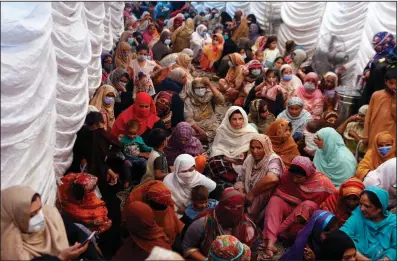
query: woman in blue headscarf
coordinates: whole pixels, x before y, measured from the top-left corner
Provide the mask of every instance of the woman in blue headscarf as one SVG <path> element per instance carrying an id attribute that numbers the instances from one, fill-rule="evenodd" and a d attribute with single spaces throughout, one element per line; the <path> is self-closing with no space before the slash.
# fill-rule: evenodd
<path id="1" fill-rule="evenodd" d="M 388 192 L 380 188 L 373 186 L 368 187 L 361 193 L 360 204 L 352 213 L 351 217 L 346 222 L 340 230 L 344 232 L 354 241 L 357 251 L 357 260 L 397 260 L 397 256 L 396 252 L 397 246 L 397 233 L 396 235 L 397 220 L 396 215 L 388 211 L 387 210 L 389 197 Z"/>
<path id="2" fill-rule="evenodd" d="M 155 21 L 158 17 L 158 16 L 162 15 L 166 18 L 164 19 L 169 19 L 169 16 L 171 8 L 172 8 L 171 5 L 166 2 L 161 1 L 163 2 L 158 2 L 156 6 L 155 5 L 154 13 L 154 17 Z"/>
<path id="3" fill-rule="evenodd" d="M 357 161 L 352 153 L 345 145 L 342 136 L 333 128 L 328 127 L 322 129 L 318 131 L 314 141 L 318 148 L 315 153 L 314 159 L 313 161 L 315 165 L 317 170 L 323 173 L 329 177 L 337 189 L 342 183 L 355 175 L 357 165 Z"/>
<path id="4" fill-rule="evenodd" d="M 338 229 L 338 221 L 336 217 L 331 213 L 327 211 L 318 210 L 313 213 L 311 218 L 305 226 L 297 235 L 296 240 L 293 246 L 289 248 L 279 260 L 283 261 L 304 260 L 316 260 L 316 258 L 320 253 L 320 247 L 322 242 L 330 232 Z"/>

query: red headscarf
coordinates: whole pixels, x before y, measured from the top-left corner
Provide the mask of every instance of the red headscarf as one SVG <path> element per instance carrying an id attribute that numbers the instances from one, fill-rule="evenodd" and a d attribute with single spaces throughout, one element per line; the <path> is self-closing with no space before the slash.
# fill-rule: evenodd
<path id="1" fill-rule="evenodd" d="M 151 129 L 153 128 L 154 124 L 160 120 L 158 116 L 157 116 L 155 103 L 149 94 L 142 92 L 136 95 L 136 99 L 134 104 L 120 114 L 117 118 L 112 128 L 111 134 L 117 138 L 120 134 L 125 134 L 125 127 L 128 121 L 133 120 L 137 120 L 140 124 L 140 128 L 137 134 L 142 135 L 148 128 Z M 141 108 L 138 106 L 144 104 L 150 105 L 150 108 Z"/>
<path id="2" fill-rule="evenodd" d="M 306 180 L 304 184 L 295 184 L 292 180 L 291 174 L 287 171 L 282 175 L 281 180 L 276 191 L 275 195 L 276 195 L 285 200 L 296 205 L 298 205 L 306 200 L 311 200 L 319 205 L 329 196 L 336 191 L 335 187 L 329 178 L 325 175 L 317 171 L 315 166 L 308 157 L 297 156 L 291 161 L 291 166 L 294 165 L 301 167 L 305 171 L 306 175 Z"/>

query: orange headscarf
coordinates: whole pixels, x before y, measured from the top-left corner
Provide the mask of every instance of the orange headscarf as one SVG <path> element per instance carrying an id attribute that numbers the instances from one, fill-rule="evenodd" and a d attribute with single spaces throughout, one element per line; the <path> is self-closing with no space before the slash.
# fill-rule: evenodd
<path id="1" fill-rule="evenodd" d="M 208 44 L 203 47 L 203 53 L 208 57 L 206 58 L 212 62 L 216 61 L 220 59 L 222 54 L 224 42 L 224 39 L 222 35 L 218 33 L 219 34 L 214 34 L 217 36 L 218 40 L 218 45 L 213 45 L 212 43 Z"/>
<path id="2" fill-rule="evenodd" d="M 243 77 L 242 73 L 244 68 L 245 62 L 242 56 L 238 53 L 233 53 L 229 55 L 229 56 L 234 67 L 229 68 L 229 69 L 225 78 L 226 81 L 229 82 L 234 82 L 239 76 Z"/>
<path id="3" fill-rule="evenodd" d="M 266 44 L 267 38 L 266 36 L 260 36 L 260 38 L 259 36 L 255 42 L 255 44 L 252 48 L 252 51 L 255 53 L 257 50 L 264 51 L 264 45 Z"/>
<path id="4" fill-rule="evenodd" d="M 396 157 L 396 142 L 393 136 L 389 132 L 385 131 L 377 134 L 372 144 L 370 144 L 370 149 L 366 152 L 365 156 L 358 165 L 356 173 L 356 177 L 363 180 L 369 171 L 377 169 L 381 164 L 390 159 Z M 393 143 L 392 147 L 390 151 L 384 156 L 381 155 L 378 149 L 378 144 L 382 143 L 388 141 Z"/>
<path id="5" fill-rule="evenodd" d="M 154 124 L 160 120 L 156 113 L 156 107 L 154 102 L 150 95 L 146 93 L 142 92 L 141 93 L 137 93 L 135 103 L 128 108 L 119 115 L 116 120 L 113 126 L 111 134 L 116 137 L 125 132 L 125 127 L 128 121 L 133 120 L 137 120 L 140 124 L 140 128 L 137 134 L 142 135 L 148 128 L 151 129 L 153 128 Z M 148 108 L 141 108 L 138 106 L 143 104 L 147 104 L 151 106 Z"/>
<path id="6" fill-rule="evenodd" d="M 365 187 L 361 180 L 355 177 L 353 177 L 341 184 L 339 190 L 335 192 L 327 198 L 325 202 L 320 205 L 320 209 L 328 211 L 336 215 L 340 226 L 344 224 L 351 214 L 351 210 L 345 205 L 344 198 L 348 196 L 355 195 L 359 198 L 361 193 Z"/>
<path id="7" fill-rule="evenodd" d="M 286 167 L 289 167 L 292 161 L 296 156 L 300 156 L 297 145 L 291 135 L 287 138 L 278 135 L 278 131 L 285 126 L 290 123 L 288 120 L 281 118 L 274 121 L 267 129 L 266 134 L 271 140 L 273 149 L 275 153 L 279 155 L 282 159 Z"/>

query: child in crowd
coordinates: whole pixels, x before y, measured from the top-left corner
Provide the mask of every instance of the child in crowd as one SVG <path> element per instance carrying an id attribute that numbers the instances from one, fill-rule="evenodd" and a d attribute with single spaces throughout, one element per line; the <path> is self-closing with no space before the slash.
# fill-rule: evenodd
<path id="1" fill-rule="evenodd" d="M 137 93 L 144 92 L 148 93 L 151 87 L 151 85 L 149 81 L 147 81 L 147 75 L 143 72 L 139 72 L 138 75 L 138 79 L 135 84 L 136 92 Z"/>
<path id="2" fill-rule="evenodd" d="M 165 155 L 164 151 L 167 146 L 167 140 L 168 134 L 164 129 L 154 128 L 149 134 L 148 138 L 149 142 L 148 145 L 152 145 L 153 149 L 149 155 L 146 168 L 146 172 L 144 176 L 143 176 L 141 180 L 141 184 L 142 184 L 148 181 L 157 180 L 161 181 L 168 175 L 169 171 L 168 163 Z"/>
<path id="3" fill-rule="evenodd" d="M 152 151 L 152 148 L 146 145 L 141 137 L 136 134 L 140 128 L 139 121 L 131 120 L 126 124 L 125 135 L 120 135 L 119 139 L 122 145 L 122 151 L 125 158 L 124 163 L 124 188 L 129 188 L 133 180 L 132 173 L 132 167 L 139 173 L 144 173 L 147 163 L 146 159 L 147 155 L 146 153 Z"/>
<path id="4" fill-rule="evenodd" d="M 261 63 L 261 65 L 262 69 L 266 68 L 264 66 L 264 52 L 260 50 L 257 50 L 255 53 L 255 57 L 253 57 Z"/>
<path id="5" fill-rule="evenodd" d="M 191 203 L 186 207 L 184 215 L 181 220 L 187 225 L 185 226 L 189 226 L 201 212 L 207 209 L 216 207 L 218 203 L 218 201 L 214 199 L 209 199 L 209 194 L 208 190 L 205 186 L 201 185 L 198 185 L 193 188 L 191 192 Z"/>
<path id="6" fill-rule="evenodd" d="M 317 131 L 318 131 L 323 128 L 329 127 L 333 127 L 334 124 L 328 122 L 324 120 L 312 120 L 307 123 L 306 128 L 303 132 L 305 144 L 305 147 L 303 148 L 304 152 L 308 155 L 301 155 L 306 156 L 307 156 L 312 160 L 315 154 L 315 152 L 318 148 L 315 142 L 315 139 L 317 135 Z"/>
<path id="7" fill-rule="evenodd" d="M 323 80 L 321 86 L 321 90 L 323 94 L 324 98 L 324 111 L 327 111 L 334 110 L 335 106 L 336 106 L 337 100 L 336 92 L 335 88 L 338 87 L 338 77 L 335 73 L 331 72 L 329 72 L 324 75 Z"/>
<path id="8" fill-rule="evenodd" d="M 268 68 L 272 68 L 275 60 L 280 54 L 279 49 L 277 49 L 277 37 L 275 36 L 269 36 L 265 45 L 264 55 L 264 59 L 265 67 Z"/>

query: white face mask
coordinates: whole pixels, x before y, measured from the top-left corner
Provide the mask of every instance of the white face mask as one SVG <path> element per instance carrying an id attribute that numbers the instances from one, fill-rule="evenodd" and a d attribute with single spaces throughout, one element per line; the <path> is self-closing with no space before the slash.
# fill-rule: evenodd
<path id="1" fill-rule="evenodd" d="M 41 209 L 38 213 L 38 214 L 31 218 L 29 222 L 28 233 L 36 233 L 44 231 L 46 225 L 44 215 L 42 210 Z"/>
<path id="2" fill-rule="evenodd" d="M 206 91 L 206 89 L 205 88 L 201 88 L 199 89 L 195 89 L 195 94 L 201 97 L 205 95 Z"/>

